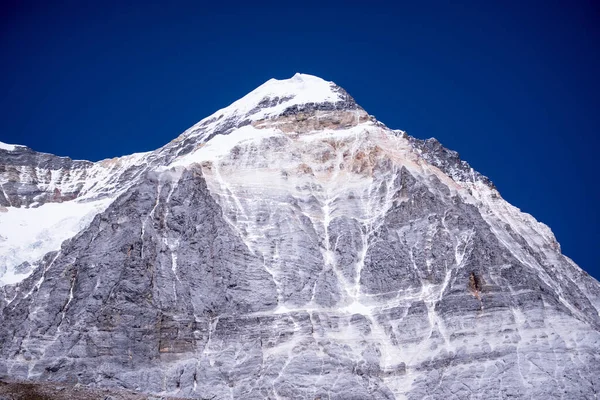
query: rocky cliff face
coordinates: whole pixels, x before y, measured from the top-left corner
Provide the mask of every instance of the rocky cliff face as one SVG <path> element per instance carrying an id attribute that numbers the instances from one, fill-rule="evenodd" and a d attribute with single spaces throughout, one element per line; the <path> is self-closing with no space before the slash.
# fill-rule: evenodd
<path id="1" fill-rule="evenodd" d="M 427 398 L 595 398 L 600 387 L 600 285 L 563 255 L 549 228 L 505 202 L 491 183 L 434 140 L 420 141 L 375 121 L 341 88 L 313 76 L 297 75 L 288 80 L 268 82 L 235 103 L 200 122 L 158 151 L 90 164 L 44 155 L 19 147 L 0 150 L 4 213 L 0 213 L 1 254 L 7 260 L 4 284 L 0 289 L 0 378 L 36 381 L 62 381 L 194 398 L 422 399 Z M 1 229 L 50 212 L 57 204 L 72 227 L 58 240 L 42 242 L 43 255 L 23 250 L 36 245 Z M 39 228 L 25 224 L 25 229 L 40 235 Z"/>

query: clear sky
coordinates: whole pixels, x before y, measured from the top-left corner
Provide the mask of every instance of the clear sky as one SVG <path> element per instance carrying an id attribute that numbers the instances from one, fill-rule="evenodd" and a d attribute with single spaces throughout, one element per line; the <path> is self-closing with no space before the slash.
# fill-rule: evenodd
<path id="1" fill-rule="evenodd" d="M 493 179 L 505 199 L 552 227 L 565 253 L 596 278 L 600 278 L 600 256 L 598 163 L 600 116 L 600 5 L 595 0 L 530 2 L 496 1 L 450 2 L 283 1 L 273 2 L 166 2 L 91 1 L 41 2 L 5 0 L 0 7 L 0 141 L 27 145 L 36 150 L 83 159 L 95 160 L 158 148 L 191 125 L 242 96 L 270 78 L 288 78 L 298 71 L 334 81 L 345 89 L 368 111 L 391 128 L 402 129 L 419 138 L 436 137 L 447 147 L 459 152 L 474 168 Z"/>

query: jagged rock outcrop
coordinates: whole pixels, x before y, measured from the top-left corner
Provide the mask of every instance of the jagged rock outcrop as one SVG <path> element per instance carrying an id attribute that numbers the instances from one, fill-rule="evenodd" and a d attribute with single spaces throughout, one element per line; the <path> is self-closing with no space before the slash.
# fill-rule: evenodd
<path id="1" fill-rule="evenodd" d="M 595 398 L 600 384 L 600 284 L 564 256 L 549 228 L 505 202 L 491 182 L 434 140 L 421 141 L 387 127 L 370 116 L 341 88 L 313 76 L 297 75 L 288 80 L 268 82 L 230 106 L 205 119 L 159 150 L 124 159 L 118 173 L 109 173 L 111 185 L 96 182 L 90 173 L 81 179 L 84 184 L 61 203 L 71 208 L 102 201 L 102 206 L 86 209 L 86 218 L 70 236 L 44 247 L 48 252 L 41 260 L 23 252 L 12 258 L 32 264 L 24 273 L 12 273 L 10 283 L 0 288 L 0 377 L 22 380 L 78 382 L 87 386 L 116 387 L 190 398 L 422 399 L 427 398 Z M 7 204 L 0 223 L 52 205 L 47 189 L 37 181 L 38 194 L 18 197 L 29 209 Z M 43 168 L 8 149 L 0 164 L 13 165 L 17 158 L 29 170 Z M 76 162 L 64 161 L 43 167 L 52 170 L 76 170 Z M 5 198 L 16 198 L 20 178 L 13 175 Z M 83 163 L 87 170 L 100 168 L 98 163 Z M 0 247 L 0 254 L 16 247 Z"/>
<path id="2" fill-rule="evenodd" d="M 106 160 L 96 163 L 55 156 L 51 154 L 36 152 L 25 146 L 15 146 L 10 150 L 0 148 L 0 206 L 9 207 L 33 207 L 52 202 L 61 202 L 85 198 L 89 200 L 112 195 L 116 187 L 123 187 L 135 176 L 136 164 L 144 154 L 136 154 L 131 156 Z"/>

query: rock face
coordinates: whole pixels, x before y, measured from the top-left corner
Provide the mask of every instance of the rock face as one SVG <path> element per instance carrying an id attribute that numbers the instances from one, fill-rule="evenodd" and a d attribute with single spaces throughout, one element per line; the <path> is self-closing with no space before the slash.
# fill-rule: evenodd
<path id="1" fill-rule="evenodd" d="M 1 255 L 14 263 L 4 267 L 10 277 L 0 289 L 0 378 L 35 381 L 56 381 L 103 387 L 114 387 L 189 398 L 355 399 L 596 398 L 600 385 L 600 285 L 563 255 L 549 228 L 505 202 L 490 181 L 433 139 L 421 141 L 374 121 L 343 89 L 315 77 L 299 74 L 286 81 L 271 80 L 228 107 L 203 120 L 166 146 L 153 152 L 97 163 L 81 162 L 38 153 L 21 146 L 0 150 L 1 205 L 0 222 L 21 220 L 60 201 L 70 211 L 87 204 L 86 213 L 63 212 L 78 222 L 59 243 L 45 243 L 43 258 L 20 249 L 7 231 Z"/>

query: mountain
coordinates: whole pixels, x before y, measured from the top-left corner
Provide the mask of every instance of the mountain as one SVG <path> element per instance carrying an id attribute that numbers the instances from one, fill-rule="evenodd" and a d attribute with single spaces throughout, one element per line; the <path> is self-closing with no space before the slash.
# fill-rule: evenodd
<path id="1" fill-rule="evenodd" d="M 386 127 L 360 107 L 342 88 L 314 76 L 298 74 L 287 80 L 269 80 L 243 98 L 206 118 L 157 151 L 91 163 L 36 152 L 24 146 L 0 145 L 0 274 L 0 378 L 5 380 L 65 382 L 189 398 L 295 399 L 395 399 L 597 398 L 600 387 L 600 284 L 563 255 L 550 229 L 504 201 L 493 184 L 433 138 L 423 141 Z"/>

